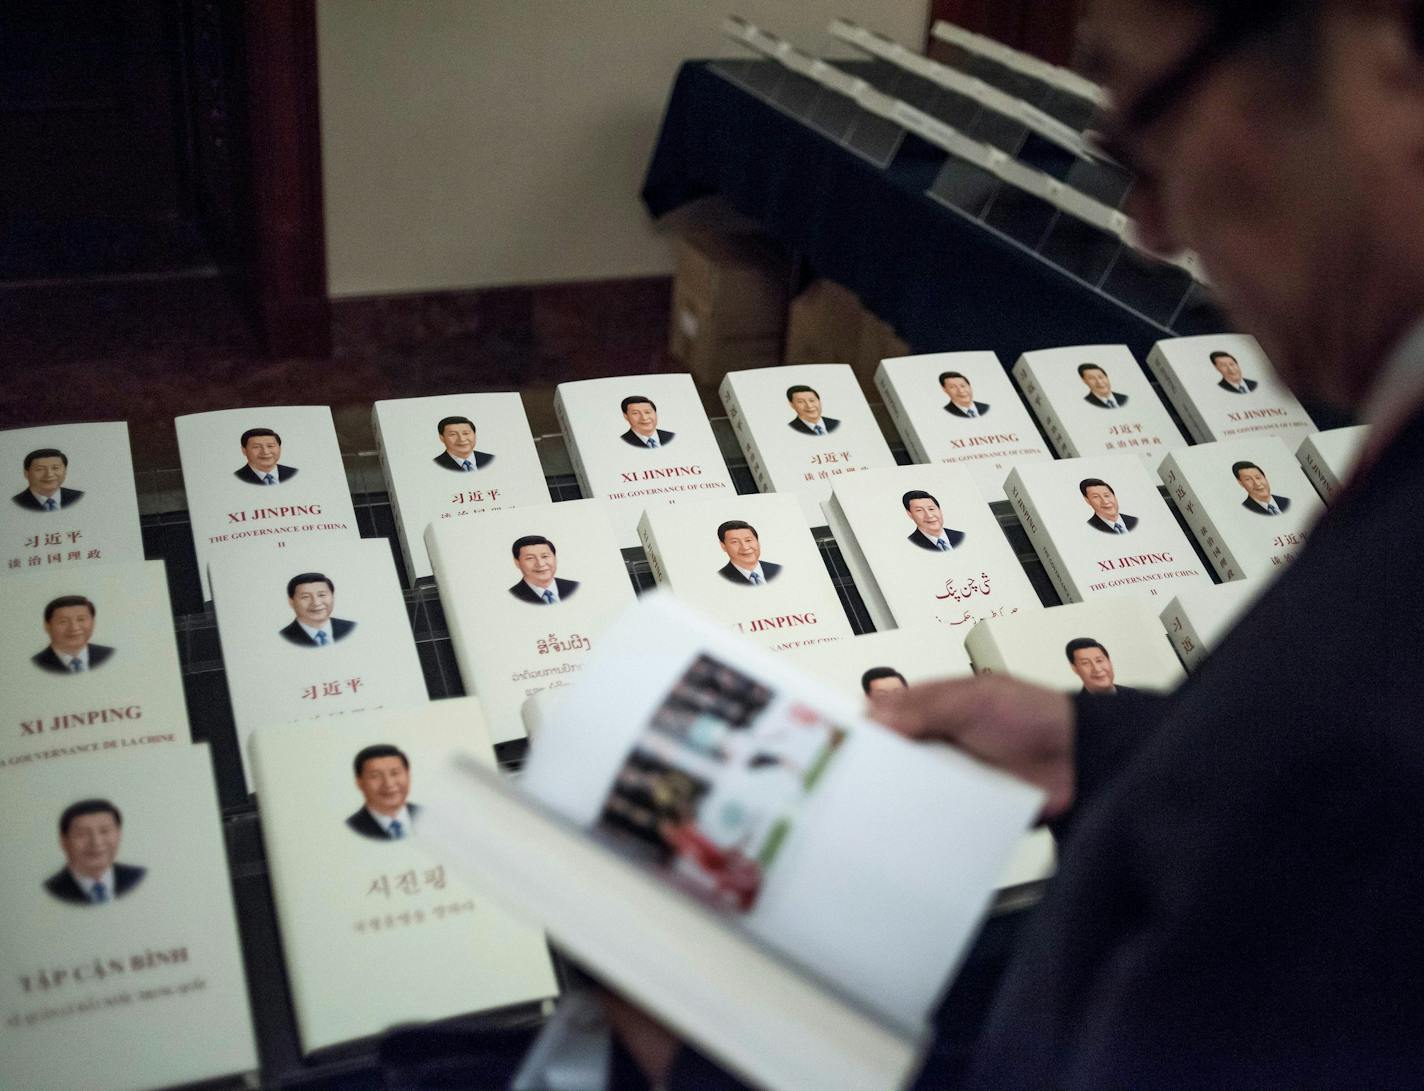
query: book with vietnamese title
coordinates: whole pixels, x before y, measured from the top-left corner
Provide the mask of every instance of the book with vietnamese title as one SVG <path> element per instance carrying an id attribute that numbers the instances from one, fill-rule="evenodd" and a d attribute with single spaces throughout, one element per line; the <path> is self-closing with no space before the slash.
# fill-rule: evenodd
<path id="1" fill-rule="evenodd" d="M 1268 581 L 1247 579 L 1182 591 L 1173 597 L 1160 614 L 1160 620 L 1187 671 L 1194 671 L 1243 616 L 1266 586 Z"/>
<path id="2" fill-rule="evenodd" d="M 1349 478 L 1367 438 L 1369 429 L 1368 425 L 1357 425 L 1314 433 L 1304 438 L 1296 452 L 1296 457 L 1317 492 L 1327 504 L 1331 503 L 1338 491 Z"/>
<path id="3" fill-rule="evenodd" d="M 604 498 L 621 549 L 638 546 L 637 523 L 644 509 L 721 495 L 735 496 L 735 487 L 690 374 L 655 374 L 564 382 L 556 386 L 554 406 L 584 498 Z"/>
<path id="4" fill-rule="evenodd" d="M 1011 473 L 1005 487 L 1012 507 L 1063 602 L 1079 602 L 1102 595 L 1135 593 L 1164 600 L 1186 584 L 1206 585 L 1213 582 L 1139 457 L 1106 455 L 1022 466 Z"/>
<path id="5" fill-rule="evenodd" d="M 550 496 L 519 392 L 445 395 L 378 401 L 373 404 L 372 423 L 408 576 L 412 582 L 433 575 L 423 537 L 425 527 L 433 521 L 463 519 L 490 511 L 549 502 Z"/>
<path id="6" fill-rule="evenodd" d="M 1053 457 L 998 357 L 987 350 L 928 354 L 882 360 L 875 374 L 875 386 L 915 463 L 944 463 L 967 467 L 980 491 L 988 501 L 1003 501 L 1003 479 L 1012 467 L 1022 461 L 1048 461 Z"/>
<path id="7" fill-rule="evenodd" d="M 871 469 L 893 467 L 896 463 L 851 367 L 844 364 L 804 364 L 728 372 L 719 389 L 734 431 L 760 491 L 794 495 L 800 500 L 806 520 L 811 527 L 825 525 L 821 505 L 844 476 Z"/>
<path id="8" fill-rule="evenodd" d="M 436 769 L 459 750 L 494 768 L 493 748 L 476 698 L 454 698 L 407 710 L 356 714 L 317 724 L 286 724 L 260 728 L 250 744 L 274 900 L 303 1053 L 378 1034 L 396 1025 L 533 1003 L 557 995 L 558 987 L 543 935 L 476 892 L 439 856 L 422 853 L 426 787 Z"/>
<path id="9" fill-rule="evenodd" d="M 912 1076 L 931 1013 L 990 902 L 996 878 L 1043 802 L 1040 792 L 946 748 L 912 743 L 861 717 L 856 706 L 659 591 L 619 617 L 573 691 L 559 702 L 532 749 L 516 788 L 473 759 L 463 759 L 437 783 L 425 834 L 470 869 L 472 879 L 543 927 L 564 952 L 746 1081 L 771 1089 L 896 1087 Z"/>

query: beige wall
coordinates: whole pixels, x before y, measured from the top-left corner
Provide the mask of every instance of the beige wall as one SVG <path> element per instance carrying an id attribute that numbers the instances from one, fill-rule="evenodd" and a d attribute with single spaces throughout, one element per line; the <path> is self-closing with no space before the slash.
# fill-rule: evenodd
<path id="1" fill-rule="evenodd" d="M 738 54 L 719 34 L 721 19 L 730 10 L 823 56 L 831 44 L 824 29 L 837 16 L 855 20 L 916 47 L 922 47 L 928 0 L 737 0 L 731 7 L 686 0 L 318 0 L 322 142 L 330 292 L 340 296 L 660 274 L 672 268 L 667 240 L 655 234 L 637 195 L 673 78 L 683 58 Z"/>

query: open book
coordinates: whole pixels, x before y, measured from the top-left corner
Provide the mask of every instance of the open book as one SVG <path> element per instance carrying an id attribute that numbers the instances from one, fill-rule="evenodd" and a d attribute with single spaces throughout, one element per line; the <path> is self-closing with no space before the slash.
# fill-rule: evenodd
<path id="1" fill-rule="evenodd" d="M 983 915 L 1005 862 L 1042 804 L 1041 793 L 947 748 L 911 743 L 861 717 L 855 705 L 664 595 L 645 596 L 610 628 L 583 675 L 550 708 L 516 790 L 476 759 L 458 759 L 434 787 L 423 832 L 449 859 L 464 861 L 481 887 L 523 913 L 575 959 L 746 1079 L 772 1089 L 894 1087 L 912 1076 L 932 1011 Z"/>

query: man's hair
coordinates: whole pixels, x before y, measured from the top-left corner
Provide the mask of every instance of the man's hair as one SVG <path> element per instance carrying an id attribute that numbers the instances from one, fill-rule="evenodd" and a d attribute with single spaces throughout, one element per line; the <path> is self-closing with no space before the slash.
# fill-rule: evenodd
<path id="1" fill-rule="evenodd" d="M 902 503 L 906 511 L 909 511 L 910 505 L 914 500 L 925 499 L 929 499 L 934 503 L 936 507 L 941 507 L 936 497 L 924 490 L 910 490 L 903 494 L 902 499 Z"/>
<path id="2" fill-rule="evenodd" d="M 282 441 L 280 435 L 273 429 L 260 427 L 249 429 L 242 433 L 240 442 L 242 447 L 246 447 L 250 439 L 262 436 L 271 436 L 275 439 L 280 447 Z"/>
<path id="3" fill-rule="evenodd" d="M 517 559 L 522 549 L 526 547 L 538 545 L 547 545 L 552 553 L 558 554 L 553 542 L 546 537 L 539 535 L 527 535 L 516 539 L 512 544 L 511 550 L 513 558 Z"/>
<path id="4" fill-rule="evenodd" d="M 1077 368 L 1077 373 L 1081 378 L 1087 370 L 1097 370 L 1103 372 L 1106 376 L 1106 370 L 1100 365 L 1092 362 L 1080 364 Z"/>
<path id="5" fill-rule="evenodd" d="M 406 754 L 396 746 L 389 744 L 374 744 L 361 749 L 355 756 L 353 760 L 353 767 L 355 775 L 359 778 L 362 774 L 364 765 L 367 761 L 385 757 L 395 757 L 399 758 L 403 766 L 408 770 L 410 766 L 409 760 Z"/>
<path id="6" fill-rule="evenodd" d="M 819 401 L 819 395 L 815 389 L 807 385 L 801 384 L 789 386 L 786 392 L 786 397 L 789 403 L 795 394 L 808 392 L 814 394 Z"/>
<path id="7" fill-rule="evenodd" d="M 938 382 L 942 387 L 946 380 L 951 379 L 960 379 L 969 382 L 966 376 L 956 371 L 945 371 L 939 375 Z"/>
<path id="8" fill-rule="evenodd" d="M 1115 497 L 1115 491 L 1111 485 L 1102 479 L 1096 478 L 1084 478 L 1079 483 L 1080 494 L 1086 497 L 1087 488 L 1098 486 L 1106 487 Z"/>
<path id="9" fill-rule="evenodd" d="M 116 806 L 106 799 L 94 798 L 76 802 L 65 808 L 59 819 L 59 833 L 65 837 L 73 820 L 84 815 L 104 813 L 112 814 L 117 825 L 121 827 L 123 823 L 122 814 Z"/>
<path id="10" fill-rule="evenodd" d="M 759 542 L 759 536 L 755 528 L 748 522 L 741 520 L 729 520 L 720 524 L 717 530 L 717 535 L 720 542 L 725 542 L 725 535 L 728 531 L 737 530 L 749 530 Z"/>
<path id="11" fill-rule="evenodd" d="M 865 671 L 860 679 L 863 692 L 868 695 L 870 691 L 870 682 L 886 678 L 897 678 L 904 685 L 909 686 L 904 676 L 893 667 L 883 666 L 871 668 Z"/>
<path id="12" fill-rule="evenodd" d="M 1239 363 L 1234 354 L 1223 350 L 1210 352 L 1210 359 L 1214 366 L 1218 359 L 1225 357 L 1231 359 L 1235 362 Z"/>
<path id="13" fill-rule="evenodd" d="M 1106 658 L 1110 658 L 1108 651 L 1100 642 L 1093 638 L 1087 637 L 1080 637 L 1069 641 L 1065 647 L 1066 658 L 1071 665 L 1075 662 L 1074 656 L 1079 651 L 1094 648 L 1101 650 Z"/>
<path id="14" fill-rule="evenodd" d="M 44 608 L 43 619 L 47 624 L 51 619 L 53 614 L 59 609 L 69 607 L 87 607 L 92 617 L 96 616 L 97 612 L 93 602 L 83 595 L 64 595 L 56 598 L 47 603 Z"/>
<path id="15" fill-rule="evenodd" d="M 42 448 L 29 452 L 23 459 L 23 469 L 28 470 L 34 460 L 41 458 L 48 458 L 57 457 L 61 459 L 64 466 L 68 466 L 68 459 L 64 452 L 56 448 Z"/>
<path id="16" fill-rule="evenodd" d="M 620 404 L 620 412 L 626 414 L 630 404 L 647 403 L 656 411 L 657 407 L 650 397 L 638 395 L 632 395 L 623 398 Z"/>
<path id="17" fill-rule="evenodd" d="M 437 425 L 437 434 L 442 435 L 445 429 L 451 425 L 460 424 L 466 424 L 470 426 L 472 430 L 477 430 L 474 422 L 467 417 L 463 416 L 447 416 L 439 421 Z"/>
<path id="18" fill-rule="evenodd" d="M 305 572 L 294 576 L 287 582 L 287 595 L 289 599 L 293 597 L 296 589 L 299 585 L 307 583 L 324 582 L 334 595 L 334 582 L 325 574 L 318 572 Z"/>
<path id="19" fill-rule="evenodd" d="M 1253 462 L 1243 460 L 1237 462 L 1232 465 L 1232 470 L 1233 476 L 1239 479 L 1240 471 L 1247 469 L 1253 469 L 1265 476 L 1264 470 Z"/>

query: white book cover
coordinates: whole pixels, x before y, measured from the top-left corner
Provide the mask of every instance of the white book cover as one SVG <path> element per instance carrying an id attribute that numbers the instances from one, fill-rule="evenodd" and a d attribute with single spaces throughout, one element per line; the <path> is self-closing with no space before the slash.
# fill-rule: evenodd
<path id="1" fill-rule="evenodd" d="M 849 638 L 854 634 L 796 496 L 763 493 L 646 512 L 639 531 L 655 579 L 684 601 L 764 646 L 783 649 Z"/>
<path id="2" fill-rule="evenodd" d="M 1184 679 L 1184 672 L 1151 603 L 1125 598 L 1052 607 L 1034 615 L 991 620 L 978 624 L 966 640 L 966 648 L 977 672 L 1003 674 L 1065 692 L 1113 693 L 1122 690 L 1170 691 Z"/>
<path id="3" fill-rule="evenodd" d="M 845 363 L 785 366 L 728 372 L 719 390 L 735 433 L 750 463 L 760 462 L 758 488 L 797 496 L 810 526 L 825 525 L 821 505 L 845 475 L 896 464 L 851 367 Z"/>
<path id="4" fill-rule="evenodd" d="M 1319 432 L 1306 437 L 1296 452 L 1297 459 L 1320 496 L 1329 504 L 1335 494 L 1349 477 L 1360 454 L 1368 434 L 1368 425 L 1358 425 Z"/>
<path id="5" fill-rule="evenodd" d="M 967 631 L 977 620 L 1041 608 L 1040 600 L 970 472 L 961 466 L 929 465 L 870 471 L 839 483 L 826 509 L 829 522 L 877 629 L 933 623 Z"/>
<path id="6" fill-rule="evenodd" d="M 1187 671 L 1194 671 L 1235 625 L 1267 585 L 1267 580 L 1237 580 L 1232 582 L 1183 591 L 1172 598 L 1160 615 L 1160 620 Z"/>
<path id="7" fill-rule="evenodd" d="M 1304 436 L 1317 430 L 1303 407 L 1278 378 L 1258 341 L 1250 335 L 1216 334 L 1161 340 L 1151 350 L 1146 363 L 1198 443 L 1254 436 L 1276 435 L 1293 448 Z"/>
<path id="8" fill-rule="evenodd" d="M 1135 357 L 1125 345 L 1072 346 L 1023 353 L 1012 371 L 1027 401 L 1062 457 L 1087 457 L 1111 453 L 1134 454 L 1154 469 L 1169 450 L 1187 445 L 1187 439 L 1177 427 Z"/>
<path id="9" fill-rule="evenodd" d="M 497 510 L 550 502 L 550 496 L 519 392 L 460 394 L 378 401 L 373 406 L 373 424 L 408 575 L 412 581 L 433 575 L 424 542 L 424 528 L 433 521 L 451 521 Z"/>
<path id="10" fill-rule="evenodd" d="M 211 599 L 209 565 L 217 559 L 250 551 L 269 556 L 303 539 L 356 540 L 359 532 L 330 409 L 324 406 L 279 406 L 215 411 L 174 418 L 197 559 L 205 599 Z"/>
<path id="11" fill-rule="evenodd" d="M 152 749 L 36 767 L 5 767 L 10 800 L 22 799 L 27 821 L 15 823 L 0 847 L 6 881 L 0 894 L 0 999 L 6 1016 L 0 1023 L 0 1085 L 14 1089 L 133 1088 L 168 1087 L 254 1071 L 258 1064 L 217 798 L 206 744 Z"/>
<path id="12" fill-rule="evenodd" d="M 967 653 L 963 649 L 963 638 L 968 631 L 948 630 L 938 625 L 921 625 L 859 635 L 831 643 L 787 649 L 779 653 L 798 670 L 815 677 L 841 698 L 860 707 L 867 707 L 879 692 L 947 678 L 967 676 L 972 673 Z"/>
<path id="13" fill-rule="evenodd" d="M 579 500 L 490 513 L 480 519 L 431 524 L 426 538 L 449 631 L 466 692 L 479 695 L 493 741 L 499 743 L 525 737 L 520 705 L 540 690 L 568 685 L 583 666 L 606 626 L 635 598 L 604 500 Z"/>
<path id="14" fill-rule="evenodd" d="M 0 583 L 0 615 L 8 618 L 10 652 L 0 657 L 0 693 L 4 693 L 4 719 L 0 737 L 0 758 L 16 768 L 84 754 L 188 744 L 190 734 L 164 568 L 161 560 L 41 571 Z"/>
<path id="15" fill-rule="evenodd" d="M 919 355 L 881 360 L 874 383 L 916 462 L 957 464 L 969 469 L 980 492 L 990 501 L 1004 501 L 1003 480 L 1011 468 L 1021 462 L 1049 460 L 1053 457 L 997 356 L 984 350 Z"/>
<path id="16" fill-rule="evenodd" d="M 710 497 L 735 495 L 736 491 L 693 380 L 689 374 L 670 373 L 594 379 L 560 383 L 555 390 L 555 406 L 584 497 L 606 499 L 620 548 L 637 548 L 637 523 L 644 509 Z"/>
<path id="17" fill-rule="evenodd" d="M 144 560 L 144 555 L 127 427 L 123 421 L 34 427 L 0 432 L 0 464 L 10 476 L 10 501 L 0 506 L 0 539 L 3 543 L 3 568 L 8 576 L 58 568 L 71 569 L 100 562 L 131 562 Z"/>
<path id="18" fill-rule="evenodd" d="M 440 855 L 421 852 L 426 792 L 433 774 L 458 749 L 494 767 L 492 748 L 477 699 L 459 697 L 400 712 L 363 713 L 316 725 L 278 725 L 261 728 L 251 742 L 268 864 L 303 1053 L 381 1033 L 392 1026 L 539 1001 L 559 991 L 542 933 L 505 913 L 459 878 Z"/>
<path id="19" fill-rule="evenodd" d="M 1016 468 L 1005 483 L 1010 502 L 1063 601 L 1078 602 L 1101 595 L 1131 593 L 1165 600 L 1185 585 L 1208 585 L 1212 580 L 1139 458 L 1116 455 L 1065 460 Z"/>
<path id="20" fill-rule="evenodd" d="M 822 685 L 660 593 L 646 597 L 615 624 L 587 672 L 533 746 L 517 791 L 504 790 L 481 769 L 454 769 L 432 805 L 431 834 L 472 865 L 489 887 L 529 912 L 579 961 L 755 1085 L 776 1088 L 891 1087 L 906 1079 L 938 998 L 988 905 L 995 880 L 1042 801 L 1041 793 L 946 748 L 917 745 L 868 721 Z"/>
<path id="21" fill-rule="evenodd" d="M 1324 507 L 1294 456 L 1277 436 L 1207 443 L 1173 452 L 1158 470 L 1170 496 L 1223 582 L 1277 574 L 1299 554 Z"/>
<path id="22" fill-rule="evenodd" d="M 265 724 L 317 719 L 362 711 L 423 705 L 429 700 L 403 595 L 386 539 L 298 541 L 274 553 L 247 551 L 215 561 L 212 566 L 214 604 L 236 728 L 249 785 L 251 768 L 246 743 L 253 730 Z"/>

